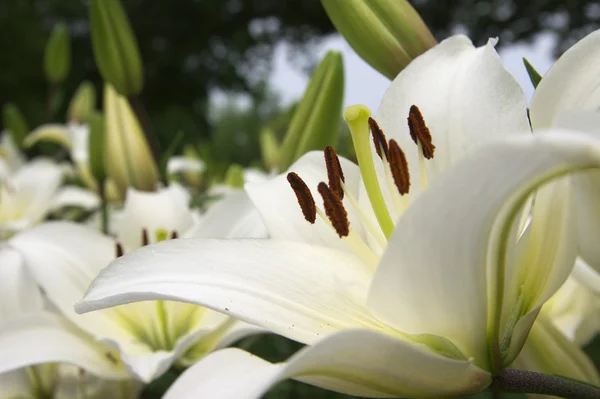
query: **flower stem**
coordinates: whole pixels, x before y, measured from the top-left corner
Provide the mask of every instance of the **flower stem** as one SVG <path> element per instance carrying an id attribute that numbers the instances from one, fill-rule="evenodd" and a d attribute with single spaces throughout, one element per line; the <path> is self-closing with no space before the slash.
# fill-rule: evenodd
<path id="1" fill-rule="evenodd" d="M 578 381 L 557 376 L 544 374 L 535 372 L 511 369 L 505 369 L 495 376 L 489 389 L 510 393 L 520 393 L 549 395 L 572 399 L 591 399 L 600 397 L 600 388 Z"/>
<path id="2" fill-rule="evenodd" d="M 98 194 L 100 198 L 101 204 L 101 230 L 103 234 L 108 234 L 109 230 L 108 222 L 109 224 L 108 208 L 106 195 L 105 188 L 105 180 L 99 180 L 98 183 Z"/>

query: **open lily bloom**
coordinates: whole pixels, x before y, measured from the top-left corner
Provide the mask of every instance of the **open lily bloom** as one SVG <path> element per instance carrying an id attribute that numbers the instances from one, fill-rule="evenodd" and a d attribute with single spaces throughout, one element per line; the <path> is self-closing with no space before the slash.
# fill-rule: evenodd
<path id="1" fill-rule="evenodd" d="M 22 252 L 29 269 L 52 303 L 72 322 L 98 340 L 116 349 L 121 359 L 131 373 L 144 382 L 149 382 L 163 373 L 176 361 L 185 364 L 193 362 L 212 350 L 229 344 L 247 334 L 259 332 L 257 328 L 235 321 L 227 316 L 199 306 L 168 301 L 152 301 L 122 306 L 88 315 L 77 315 L 73 309 L 74 304 L 82 297 L 92 280 L 111 260 L 125 252 L 149 243 L 166 240 L 186 231 L 193 223 L 193 216 L 188 207 L 186 195 L 181 187 L 172 186 L 156 193 L 145 193 L 129 190 L 123 215 L 117 230 L 117 241 L 102 235 L 94 230 L 72 223 L 46 223 L 16 236 L 8 243 Z"/>
<path id="2" fill-rule="evenodd" d="M 11 136 L 8 132 L 5 131 L 0 134 L 0 181 L 1 181 L 7 178 L 11 175 L 25 163 L 25 159 L 15 144 Z"/>
<path id="3" fill-rule="evenodd" d="M 125 369 L 118 359 L 118 354 L 108 347 L 93 341 L 91 337 L 79 330 L 65 319 L 44 309 L 44 301 L 38 287 L 26 268 L 19 253 L 9 248 L 1 248 L 0 256 L 0 398 L 26 397 L 31 398 L 64 398 L 73 397 L 77 393 L 83 393 L 90 398 L 102 398 L 104 394 L 116 395 L 110 397 L 123 398 L 131 397 L 134 391 Z"/>
<path id="4" fill-rule="evenodd" d="M 554 64 L 540 82 L 535 91 L 530 108 L 531 123 L 534 131 L 554 126 L 583 128 L 600 136 L 600 101 L 599 76 L 597 72 L 597 66 L 600 61 L 600 29 L 590 34 L 567 50 Z M 577 188 L 576 193 L 578 225 L 580 259 L 577 262 L 574 274 L 581 283 L 586 285 L 600 296 L 600 248 L 597 244 L 600 231 L 600 172 L 589 172 L 573 180 Z M 590 118 L 591 114 L 583 115 L 584 111 L 596 113 L 595 117 Z"/>
<path id="5" fill-rule="evenodd" d="M 475 49 L 467 38 L 460 36 L 445 41 L 410 64 L 389 87 L 374 121 L 363 106 L 346 110 L 359 165 L 338 158 L 331 148 L 322 153 L 309 153 L 293 164 L 289 173 L 262 184 L 246 186 L 265 223 L 272 240 L 218 240 L 192 239 L 161 243 L 126 255 L 101 272 L 76 310 L 84 312 L 142 300 L 167 299 L 201 304 L 310 345 L 285 363 L 273 365 L 233 348 L 210 355 L 192 368 L 173 386 L 168 397 L 258 397 L 280 379 L 294 378 L 340 392 L 373 397 L 441 397 L 481 391 L 490 383 L 493 374 L 510 365 L 518 354 L 543 303 L 564 283 L 572 268 L 577 247 L 572 237 L 572 207 L 566 174 L 600 165 L 600 142 L 569 132 L 557 132 L 534 138 L 530 133 L 521 90 L 501 65 L 492 43 Z M 530 195 L 537 190 L 535 206 L 520 212 Z M 320 193 L 324 206 L 317 205 L 313 193 Z M 369 126 L 376 146 L 370 145 Z M 523 233 L 523 219 L 530 219 Z M 562 176 L 550 186 L 543 184 Z M 223 384 L 233 378 L 237 384 Z"/>
<path id="6" fill-rule="evenodd" d="M 75 205 L 87 208 L 97 206 L 97 201 L 94 195 L 86 191 L 73 188 L 59 189 L 63 179 L 64 170 L 61 166 L 48 160 L 40 159 L 26 164 L 5 180 L 0 182 L 0 239 L 5 238 L 18 231 L 36 224 L 43 220 L 51 209 L 67 205 Z"/>

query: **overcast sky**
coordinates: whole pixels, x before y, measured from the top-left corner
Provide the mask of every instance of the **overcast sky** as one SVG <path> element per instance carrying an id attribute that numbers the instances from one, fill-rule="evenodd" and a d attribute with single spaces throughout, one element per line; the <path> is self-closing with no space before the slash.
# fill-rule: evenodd
<path id="1" fill-rule="evenodd" d="M 375 112 L 384 93 L 390 81 L 378 73 L 365 63 L 347 44 L 341 37 L 337 36 L 326 39 L 319 51 L 322 56 L 327 50 L 334 49 L 342 52 L 344 59 L 346 85 L 344 105 L 359 104 L 366 105 Z M 543 36 L 532 45 L 519 45 L 504 49 L 500 53 L 506 68 L 518 80 L 529 99 L 534 91 L 522 62 L 522 57 L 526 57 L 541 74 L 545 73 L 554 61 L 550 54 L 553 39 L 549 36 Z M 287 58 L 287 50 L 285 45 L 280 45 L 275 54 L 275 64 L 272 82 L 275 89 L 281 93 L 283 100 L 287 103 L 301 96 L 307 84 L 307 80 L 302 73 L 293 66 Z"/>

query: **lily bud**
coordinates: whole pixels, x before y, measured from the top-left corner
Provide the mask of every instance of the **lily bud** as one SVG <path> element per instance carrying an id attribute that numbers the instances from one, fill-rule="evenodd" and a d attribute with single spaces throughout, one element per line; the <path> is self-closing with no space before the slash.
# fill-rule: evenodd
<path id="1" fill-rule="evenodd" d="M 244 168 L 237 164 L 233 164 L 229 166 L 226 172 L 224 180 L 224 184 L 229 187 L 234 188 L 243 188 L 245 182 L 244 175 Z"/>
<path id="2" fill-rule="evenodd" d="M 262 158 L 264 165 L 267 170 L 271 170 L 277 167 L 279 160 L 279 146 L 273 130 L 269 128 L 265 128 L 260 132 L 259 141 Z"/>
<path id="3" fill-rule="evenodd" d="M 71 100 L 67 113 L 69 121 L 79 124 L 83 123 L 87 118 L 90 112 L 94 110 L 96 103 L 96 92 L 92 83 L 88 81 L 84 81 L 80 85 Z"/>
<path id="4" fill-rule="evenodd" d="M 88 143 L 89 163 L 91 172 L 95 179 L 102 184 L 106 178 L 104 149 L 105 145 L 105 135 L 106 133 L 104 117 L 99 111 L 93 111 L 88 116 L 87 121 L 89 128 L 89 139 Z"/>
<path id="5" fill-rule="evenodd" d="M 69 72 L 71 65 L 71 45 L 69 33 L 67 25 L 60 23 L 55 26 L 47 43 L 45 48 L 44 59 L 44 71 L 47 81 L 53 85 L 61 84 L 66 78 Z"/>
<path id="6" fill-rule="evenodd" d="M 284 170 L 308 151 L 322 149 L 326 146 L 335 144 L 339 136 L 344 89 L 344 73 L 342 56 L 339 52 L 329 51 L 314 72 L 302 99 L 297 106 L 287 131 L 281 148 L 279 169 Z"/>
<path id="7" fill-rule="evenodd" d="M 143 86 L 143 76 L 142 63 L 138 47 L 137 41 L 126 14 L 119 0 L 90 0 L 90 19 L 92 46 L 96 63 L 103 79 L 112 85 L 118 93 L 124 96 L 130 96 L 139 94 Z"/>
<path id="8" fill-rule="evenodd" d="M 15 144 L 18 148 L 23 148 L 23 142 L 29 130 L 26 120 L 17 106 L 11 103 L 6 103 L 3 108 L 3 124 L 10 134 Z"/>
<path id="9" fill-rule="evenodd" d="M 104 95 L 105 119 L 105 162 L 107 175 L 113 179 L 122 195 L 130 187 L 143 191 L 154 191 L 159 178 L 158 169 L 140 124 L 125 97 L 119 95 L 112 86 L 106 83 Z"/>
<path id="10" fill-rule="evenodd" d="M 391 80 L 415 58 L 437 44 L 436 40 L 417 12 L 407 0 L 349 0 L 342 2 L 338 0 L 321 0 L 323 6 L 333 24 L 359 56 L 375 69 Z"/>

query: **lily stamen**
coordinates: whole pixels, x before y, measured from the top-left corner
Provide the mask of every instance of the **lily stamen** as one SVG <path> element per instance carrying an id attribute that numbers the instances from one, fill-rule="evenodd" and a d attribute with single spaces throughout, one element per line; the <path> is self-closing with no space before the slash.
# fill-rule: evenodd
<path id="1" fill-rule="evenodd" d="M 318 186 L 319 193 L 323 199 L 323 203 L 326 215 L 330 221 L 340 238 L 347 237 L 350 231 L 350 224 L 347 213 L 340 198 L 325 183 L 321 182 Z"/>
<path id="2" fill-rule="evenodd" d="M 287 179 L 295 194 L 299 205 L 301 209 L 304 216 L 305 220 L 312 224 L 314 224 L 316 220 L 316 205 L 313 197 L 308 187 L 304 181 L 294 172 L 290 172 L 287 176 Z"/>
<path id="3" fill-rule="evenodd" d="M 179 236 L 177 231 L 175 230 L 174 229 L 171 233 L 171 234 L 170 238 L 173 239 L 177 239 Z"/>
<path id="4" fill-rule="evenodd" d="M 391 173 L 399 193 L 402 195 L 408 194 L 410 186 L 410 175 L 407 161 L 404 153 L 396 141 L 392 139 L 389 143 L 389 161 Z"/>
<path id="5" fill-rule="evenodd" d="M 119 258 L 123 256 L 124 254 L 124 250 L 122 245 L 118 242 L 115 244 L 115 248 L 116 258 Z"/>
<path id="6" fill-rule="evenodd" d="M 338 157 L 334 150 L 331 146 L 327 146 L 324 150 L 324 154 L 326 167 L 327 171 L 329 188 L 341 199 L 345 198 L 344 197 L 344 191 L 342 188 L 342 184 L 345 183 L 345 180 L 342 168 Z"/>
<path id="7" fill-rule="evenodd" d="M 141 247 L 149 245 L 149 237 L 148 232 L 146 228 L 143 228 L 141 234 Z"/>
<path id="8" fill-rule="evenodd" d="M 428 181 L 425 163 L 425 159 L 433 159 L 435 147 L 432 142 L 432 138 L 429 130 L 419 109 L 416 105 L 412 105 L 409 111 L 408 124 L 411 137 L 417 146 L 419 155 L 420 183 L 422 189 L 425 190 L 428 186 Z"/>

